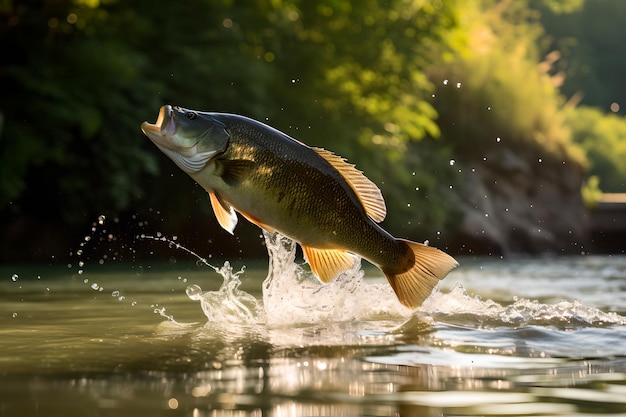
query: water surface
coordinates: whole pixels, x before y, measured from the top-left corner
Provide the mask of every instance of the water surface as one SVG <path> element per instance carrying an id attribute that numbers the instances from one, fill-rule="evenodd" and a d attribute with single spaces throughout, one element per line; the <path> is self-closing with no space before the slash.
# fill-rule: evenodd
<path id="1" fill-rule="evenodd" d="M 626 415 L 626 256 L 594 256 L 507 260 L 486 258 L 460 259 L 462 266 L 450 274 L 422 307 L 412 313 L 399 304 L 379 271 L 366 267 L 366 278 L 359 265 L 329 285 L 320 285 L 295 259 L 293 243 L 268 234 L 269 272 L 267 263 L 251 264 L 241 273 L 242 264 L 221 265 L 218 272 L 202 263 L 150 264 L 83 263 L 60 268 L 36 266 L 2 267 L 0 276 L 0 416 L 269 415 L 273 416 L 306 415 L 434 416 L 449 415 Z"/>

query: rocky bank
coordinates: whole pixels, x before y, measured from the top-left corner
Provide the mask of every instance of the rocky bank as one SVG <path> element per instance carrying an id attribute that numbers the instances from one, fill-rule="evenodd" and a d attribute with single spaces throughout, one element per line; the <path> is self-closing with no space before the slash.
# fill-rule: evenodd
<path id="1" fill-rule="evenodd" d="M 461 183 L 452 197 L 460 213 L 460 223 L 451 241 L 450 248 L 461 253 L 528 254 L 554 253 L 556 254 L 587 252 L 590 235 L 590 216 L 583 202 L 580 190 L 584 177 L 584 170 L 575 162 L 547 160 L 535 149 L 516 150 L 509 147 L 499 147 L 486 151 L 482 159 L 465 161 L 457 164 L 465 174 L 461 176 Z"/>

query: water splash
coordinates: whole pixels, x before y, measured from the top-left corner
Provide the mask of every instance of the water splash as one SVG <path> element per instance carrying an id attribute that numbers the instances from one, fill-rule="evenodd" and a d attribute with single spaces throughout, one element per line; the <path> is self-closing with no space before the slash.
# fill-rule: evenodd
<path id="1" fill-rule="evenodd" d="M 239 277 L 244 271 L 245 267 L 237 272 L 233 272 L 233 269 L 227 260 L 222 268 L 215 268 L 215 271 L 223 277 L 224 281 L 218 291 L 213 291 L 203 292 L 200 286 L 196 284 L 191 285 L 186 289 L 186 293 L 190 299 L 200 301 L 202 309 L 209 322 L 234 323 L 256 323 L 263 319 L 263 309 L 261 305 L 255 297 L 239 289 L 241 282 Z"/>
<path id="2" fill-rule="evenodd" d="M 594 326 L 626 325 L 626 318 L 614 312 L 607 313 L 595 308 L 582 304 L 579 300 L 569 301 L 563 301 L 553 304 L 546 304 L 538 301 L 515 297 L 511 305 L 502 305 L 492 300 L 482 300 L 478 297 L 471 297 L 460 283 L 456 283 L 448 294 L 437 291 L 425 301 L 419 310 L 428 314 L 440 321 L 461 323 L 466 326 L 470 323 L 474 323 L 476 327 L 510 326 L 521 327 L 537 325 L 542 326 L 552 326 L 564 329 L 581 327 Z"/>
<path id="3" fill-rule="evenodd" d="M 388 283 L 369 283 L 365 281 L 360 261 L 356 260 L 353 266 L 328 284 L 323 284 L 309 271 L 296 262 L 296 243 L 290 239 L 277 233 L 272 234 L 263 232 L 269 258 L 269 268 L 267 276 L 263 283 L 263 298 L 261 302 L 251 295 L 239 289 L 244 268 L 236 273 L 227 261 L 222 268 L 214 267 L 196 254 L 176 243 L 174 246 L 194 255 L 206 265 L 214 269 L 224 280 L 219 290 L 205 292 L 196 284 L 190 285 L 186 291 L 189 298 L 200 302 L 209 324 L 265 324 L 274 328 L 286 326 L 359 321 L 384 320 L 402 321 L 416 316 L 430 317 L 439 322 L 456 324 L 466 327 L 499 327 L 553 326 L 563 329 L 592 326 L 626 325 L 626 318 L 614 313 L 606 313 L 577 301 L 562 301 L 555 304 L 546 304 L 524 298 L 514 299 L 511 305 L 503 305 L 491 300 L 484 300 L 469 295 L 459 282 L 447 293 L 437 290 L 413 313 L 399 303 Z M 157 240 L 168 241 L 162 237 Z M 453 274 L 447 279 L 453 279 Z"/>
<path id="4" fill-rule="evenodd" d="M 277 233 L 271 234 L 264 231 L 264 236 L 269 256 L 269 268 L 268 275 L 263 284 L 263 299 L 268 325 L 286 325 L 294 323 L 316 323 L 324 321 L 341 321 L 364 320 L 385 317 L 398 317 L 408 316 L 410 312 L 398 302 L 390 286 L 386 284 L 369 284 L 364 281 L 360 260 L 356 261 L 352 268 L 344 272 L 328 284 L 322 284 L 311 272 L 304 269 L 295 262 L 296 250 L 295 242 Z"/>
<path id="5" fill-rule="evenodd" d="M 329 284 L 322 284 L 311 272 L 306 270 L 295 262 L 296 252 L 296 243 L 288 238 L 277 233 L 272 234 L 263 232 L 269 256 L 269 268 L 267 277 L 263 283 L 263 303 L 259 302 L 255 297 L 239 289 L 244 268 L 235 273 L 227 261 L 222 268 L 211 267 L 225 279 L 218 291 L 203 292 L 197 284 L 190 285 L 186 291 L 189 298 L 200 302 L 204 313 L 210 323 L 265 323 L 271 326 L 285 326 L 295 324 L 309 324 L 327 321 L 342 322 L 387 317 L 405 317 L 410 312 L 398 302 L 390 287 L 385 284 L 369 284 L 364 281 L 359 261 Z"/>

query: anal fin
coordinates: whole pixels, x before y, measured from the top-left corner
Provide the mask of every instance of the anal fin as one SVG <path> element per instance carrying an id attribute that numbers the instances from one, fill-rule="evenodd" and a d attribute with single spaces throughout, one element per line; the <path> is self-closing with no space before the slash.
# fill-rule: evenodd
<path id="1" fill-rule="evenodd" d="M 341 273 L 354 265 L 355 260 L 354 256 L 344 250 L 334 249 L 320 249 L 306 246 L 302 246 L 304 256 L 310 266 L 312 271 L 322 282 L 327 283 L 331 281 Z"/>

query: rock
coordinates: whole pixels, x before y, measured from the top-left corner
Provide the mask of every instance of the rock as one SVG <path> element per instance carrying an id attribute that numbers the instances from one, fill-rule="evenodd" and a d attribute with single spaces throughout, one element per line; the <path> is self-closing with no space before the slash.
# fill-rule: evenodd
<path id="1" fill-rule="evenodd" d="M 464 243 L 457 248 L 460 252 L 501 254 L 578 253 L 584 251 L 590 238 L 589 215 L 584 205 L 580 190 L 584 176 L 583 170 L 575 164 L 561 161 L 544 160 L 531 150 L 515 151 L 509 147 L 490 151 L 483 160 L 460 163 L 463 174 L 454 200 L 460 211 L 461 218 L 457 233 L 451 240 Z"/>

